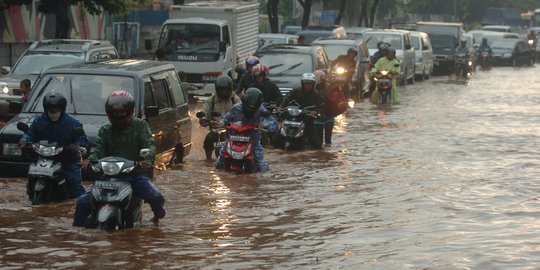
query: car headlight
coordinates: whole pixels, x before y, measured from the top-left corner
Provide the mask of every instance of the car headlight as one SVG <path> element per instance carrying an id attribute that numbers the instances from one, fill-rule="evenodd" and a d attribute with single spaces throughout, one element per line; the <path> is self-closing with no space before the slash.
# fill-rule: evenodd
<path id="1" fill-rule="evenodd" d="M 0 82 L 0 90 L 2 94 L 9 94 L 10 91 L 9 90 L 7 83 L 3 82 Z"/>
<path id="2" fill-rule="evenodd" d="M 3 155 L 20 156 L 22 155 L 22 153 L 21 149 L 17 143 L 3 143 L 3 152 L 2 150 Z"/>

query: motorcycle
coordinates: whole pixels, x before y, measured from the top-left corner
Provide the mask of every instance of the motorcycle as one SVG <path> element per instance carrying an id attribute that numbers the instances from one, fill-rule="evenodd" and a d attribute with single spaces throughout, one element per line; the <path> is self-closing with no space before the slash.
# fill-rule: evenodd
<path id="1" fill-rule="evenodd" d="M 456 76 L 460 76 L 466 79 L 470 77 L 472 68 L 472 61 L 469 60 L 467 54 L 463 53 L 460 53 L 456 54 L 456 69 L 455 67 L 456 72 Z"/>
<path id="2" fill-rule="evenodd" d="M 356 101 L 359 99 L 359 94 L 357 88 L 356 90 L 351 81 L 352 74 L 354 73 L 354 69 L 350 70 L 338 64 L 331 68 L 329 79 L 331 84 L 338 85 L 348 99 L 352 99 Z"/>
<path id="3" fill-rule="evenodd" d="M 212 140 L 213 148 L 216 159 L 219 155 L 219 152 L 225 143 L 227 136 L 227 130 L 221 127 L 211 126 L 209 131 L 205 139 L 205 140 Z M 207 117 L 206 113 L 202 112 L 196 113 L 196 117 L 199 118 L 199 123 L 205 127 L 210 125 L 210 121 Z M 210 113 L 211 120 L 217 122 L 221 116 L 221 113 L 214 111 Z M 211 157 L 211 153 L 206 153 L 206 157 Z M 208 151 L 206 148 L 204 152 Z"/>
<path id="4" fill-rule="evenodd" d="M 250 133 L 257 128 L 252 124 L 245 124 L 240 122 L 236 122 L 225 126 L 226 129 L 229 135 L 223 147 L 223 155 L 225 170 L 230 172 L 239 174 L 242 173 L 253 173 L 255 168 L 254 149 L 254 142 Z"/>
<path id="5" fill-rule="evenodd" d="M 392 103 L 393 99 L 392 92 L 392 73 L 388 70 L 381 70 L 375 74 L 374 80 L 376 81 L 376 87 L 375 94 L 378 101 L 373 103 L 383 104 L 387 104 Z"/>
<path id="6" fill-rule="evenodd" d="M 279 137 L 276 141 L 276 147 L 281 148 L 285 150 L 297 149 L 301 149 L 304 147 L 306 139 L 304 135 L 305 125 L 305 117 L 311 117 L 311 112 L 305 108 L 301 108 L 295 105 L 291 105 L 284 108 L 282 114 L 280 118 L 285 120 L 281 124 L 279 130 Z"/>
<path id="7" fill-rule="evenodd" d="M 87 228 L 97 228 L 101 230 L 116 230 L 128 228 L 132 228 L 134 224 L 142 220 L 142 199 L 134 196 L 132 188 L 129 179 L 137 170 L 138 166 L 138 162 L 119 157 L 114 157 L 105 157 L 97 161 L 92 161 L 91 170 L 98 175 L 91 189 L 92 203 L 92 211 L 86 225 Z M 151 149 L 140 149 L 140 156 L 145 157 L 151 154 Z"/>
<path id="8" fill-rule="evenodd" d="M 488 70 L 491 68 L 490 57 L 491 57 L 489 51 L 485 50 L 479 52 L 479 59 L 480 65 L 482 70 Z"/>
<path id="9" fill-rule="evenodd" d="M 50 142 L 43 140 L 36 143 L 29 144 L 22 149 L 23 154 L 32 161 L 28 169 L 27 193 L 32 205 L 37 205 L 50 202 L 59 202 L 67 199 L 67 185 L 66 180 L 62 172 L 62 163 L 58 160 L 60 156 L 66 149 L 55 142 Z M 71 140 L 74 142 L 80 138 L 84 133 L 83 128 L 74 128 L 71 134 Z M 25 132 L 30 128 L 26 123 L 18 122 L 17 129 Z M 86 149 L 82 147 L 79 150 L 82 155 L 86 154 Z"/>

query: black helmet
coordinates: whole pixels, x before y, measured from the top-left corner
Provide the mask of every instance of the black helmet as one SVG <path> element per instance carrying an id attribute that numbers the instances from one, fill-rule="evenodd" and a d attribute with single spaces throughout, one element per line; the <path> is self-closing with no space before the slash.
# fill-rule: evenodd
<path id="1" fill-rule="evenodd" d="M 242 108 L 245 115 L 249 118 L 253 117 L 257 109 L 262 105 L 263 101 L 263 96 L 262 92 L 258 89 L 253 87 L 249 87 L 245 92 L 242 98 Z"/>
<path id="2" fill-rule="evenodd" d="M 355 48 L 350 48 L 347 50 L 347 54 L 354 53 L 356 56 L 358 52 L 357 51 Z"/>
<path id="3" fill-rule="evenodd" d="M 60 107 L 63 114 L 65 112 L 67 104 L 67 100 L 64 96 L 63 94 L 59 93 L 54 90 L 52 90 L 44 96 L 43 101 L 43 107 L 45 112 L 50 107 Z"/>
<path id="4" fill-rule="evenodd" d="M 388 55 L 391 55 L 395 57 L 396 53 L 396 52 L 395 48 L 389 47 L 388 47 L 387 51 Z"/>
<path id="5" fill-rule="evenodd" d="M 107 115 L 112 126 L 116 128 L 124 128 L 128 126 L 131 122 L 134 116 L 135 99 L 133 97 L 130 93 L 124 90 L 118 90 L 111 93 L 106 102 L 105 107 Z"/>
<path id="6" fill-rule="evenodd" d="M 215 88 L 216 94 L 219 98 L 224 99 L 228 98 L 231 96 L 233 89 L 233 81 L 229 76 L 225 75 L 221 75 L 216 79 L 215 84 Z"/>

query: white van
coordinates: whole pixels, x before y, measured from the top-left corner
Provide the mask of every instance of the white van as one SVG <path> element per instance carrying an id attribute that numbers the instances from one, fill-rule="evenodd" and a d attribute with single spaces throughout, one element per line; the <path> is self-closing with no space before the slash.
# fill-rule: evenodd
<path id="1" fill-rule="evenodd" d="M 414 83 L 415 79 L 415 50 L 412 44 L 410 32 L 405 30 L 389 29 L 384 30 L 372 30 L 364 32 L 363 37 L 369 50 L 370 55 L 372 55 L 378 50 L 377 45 L 384 42 L 396 50 L 396 57 L 399 61 L 401 71 L 399 83 L 404 85 L 406 81 L 410 84 Z"/>
<path id="2" fill-rule="evenodd" d="M 424 32 L 415 31 L 411 31 L 412 44 L 415 49 L 415 74 L 417 79 L 423 80 L 431 77 L 433 70 L 433 58 L 434 60 L 433 52 L 430 40 L 428 34 Z"/>

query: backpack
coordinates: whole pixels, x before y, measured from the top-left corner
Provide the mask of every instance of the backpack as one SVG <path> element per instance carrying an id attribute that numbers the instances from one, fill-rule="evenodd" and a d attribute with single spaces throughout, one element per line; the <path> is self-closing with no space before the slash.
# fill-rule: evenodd
<path id="1" fill-rule="evenodd" d="M 339 86 L 332 86 L 329 91 L 325 94 L 325 101 L 326 111 L 329 115 L 334 117 L 339 115 L 345 112 L 348 108 L 348 103 L 343 92 L 340 88 Z"/>

